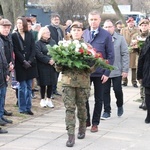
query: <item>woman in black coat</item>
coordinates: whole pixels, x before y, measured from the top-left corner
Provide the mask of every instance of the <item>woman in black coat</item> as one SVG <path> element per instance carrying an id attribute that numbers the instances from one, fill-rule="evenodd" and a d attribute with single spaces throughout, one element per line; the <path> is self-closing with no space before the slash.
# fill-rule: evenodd
<path id="1" fill-rule="evenodd" d="M 145 121 L 145 123 L 150 123 L 150 36 L 148 36 L 141 51 L 141 53 L 139 57 L 138 63 L 137 74 L 137 79 L 142 81 L 143 88 L 144 86 L 145 88 L 145 101 L 147 108 L 147 115 Z"/>
<path id="2" fill-rule="evenodd" d="M 32 79 L 37 77 L 37 69 L 35 55 L 35 43 L 31 32 L 28 31 L 28 29 L 27 22 L 25 17 L 18 17 L 16 23 L 17 30 L 12 35 L 13 47 L 15 55 L 15 63 L 16 79 L 20 84 L 19 83 L 18 94 L 18 100 L 19 112 L 22 113 L 26 114 L 33 115 L 33 113 L 31 110 L 32 105 L 31 102 L 32 83 Z"/>
<path id="3" fill-rule="evenodd" d="M 36 57 L 37 61 L 38 75 L 38 83 L 40 87 L 41 100 L 40 103 L 41 107 L 45 107 L 47 106 L 53 108 L 54 106 L 50 98 L 51 97 L 52 89 L 52 85 L 56 84 L 56 72 L 54 67 L 53 66 L 54 62 L 50 55 L 46 54 L 48 53 L 48 49 L 47 49 L 46 45 L 51 45 L 52 47 L 55 43 L 55 41 L 51 38 L 50 37 L 50 32 L 48 28 L 46 27 L 42 27 L 39 32 L 38 37 L 39 40 L 36 43 Z M 45 93 L 47 94 L 47 98 L 45 100 Z M 47 89 L 47 93 L 46 91 Z"/>

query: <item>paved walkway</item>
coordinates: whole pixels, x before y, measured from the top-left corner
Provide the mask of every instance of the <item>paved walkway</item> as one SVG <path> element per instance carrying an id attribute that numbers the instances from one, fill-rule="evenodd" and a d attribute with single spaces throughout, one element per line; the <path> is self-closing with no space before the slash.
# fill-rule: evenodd
<path id="1" fill-rule="evenodd" d="M 145 124 L 144 121 L 146 115 L 145 111 L 139 109 L 138 107 L 140 103 L 133 101 L 139 98 L 139 88 L 135 88 L 130 85 L 127 87 L 123 87 L 124 95 L 124 111 L 125 111 L 123 116 L 119 118 L 117 116 L 117 111 L 115 103 L 115 99 L 112 91 L 112 112 L 111 116 L 112 116 L 110 120 L 101 121 L 101 123 L 99 126 L 99 132 L 95 133 L 91 133 L 89 127 L 87 130 L 85 139 L 81 140 L 76 138 L 76 142 L 72 150 L 132 150 L 150 150 L 149 142 L 150 132 L 150 125 Z M 0 150 L 65 150 L 69 149 L 65 145 L 67 138 L 67 134 L 66 134 L 64 117 L 65 117 L 65 108 L 60 108 L 59 110 L 55 110 L 51 112 L 38 117 L 37 118 L 33 118 L 25 122 L 19 124 L 15 126 L 8 128 L 8 134 L 0 134 Z M 93 94 L 90 98 L 91 112 L 93 109 Z M 78 128 L 76 128 L 76 136 L 77 134 Z"/>

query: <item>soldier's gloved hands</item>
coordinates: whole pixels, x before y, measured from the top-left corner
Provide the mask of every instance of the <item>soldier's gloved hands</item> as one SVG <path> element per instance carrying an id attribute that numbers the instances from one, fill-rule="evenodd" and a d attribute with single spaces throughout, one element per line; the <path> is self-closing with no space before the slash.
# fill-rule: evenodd
<path id="1" fill-rule="evenodd" d="M 29 62 L 25 60 L 23 62 L 23 67 L 26 69 L 30 68 L 31 66 Z"/>

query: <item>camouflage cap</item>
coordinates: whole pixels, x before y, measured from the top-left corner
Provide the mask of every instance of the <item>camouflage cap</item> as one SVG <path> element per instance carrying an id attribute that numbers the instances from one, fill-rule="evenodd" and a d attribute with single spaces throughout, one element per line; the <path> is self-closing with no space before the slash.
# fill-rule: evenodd
<path id="1" fill-rule="evenodd" d="M 1 19 L 0 21 L 0 25 L 3 26 L 12 26 L 12 23 L 7 19 Z"/>
<path id="2" fill-rule="evenodd" d="M 138 25 L 141 26 L 143 24 L 149 24 L 149 20 L 147 19 L 144 19 L 140 20 L 140 21 Z"/>

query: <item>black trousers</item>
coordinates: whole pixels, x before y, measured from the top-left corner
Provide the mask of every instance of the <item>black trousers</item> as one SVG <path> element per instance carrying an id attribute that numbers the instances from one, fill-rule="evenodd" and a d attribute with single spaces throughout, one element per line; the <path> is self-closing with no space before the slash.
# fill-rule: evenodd
<path id="1" fill-rule="evenodd" d="M 92 120 L 92 125 L 98 125 L 100 121 L 100 119 L 102 108 L 103 94 L 104 84 L 102 84 L 101 77 L 91 77 L 91 84 L 93 81 L 94 89 L 94 95 L 95 101 Z M 89 102 L 88 100 L 86 104 L 87 112 L 87 122 L 90 122 L 90 111 Z"/>
<path id="2" fill-rule="evenodd" d="M 150 120 L 150 88 L 145 87 L 145 101 L 147 108 L 147 118 L 149 118 Z"/>
<path id="3" fill-rule="evenodd" d="M 50 99 L 52 92 L 52 85 L 47 85 L 49 86 L 40 86 L 40 89 L 41 99 L 44 99 L 45 97 L 45 92 L 48 99 L 49 97 Z"/>
<path id="4" fill-rule="evenodd" d="M 122 83 L 122 76 L 117 77 L 109 78 L 105 84 L 104 85 L 104 93 L 103 98 L 104 108 L 104 112 L 111 113 L 111 81 L 113 85 L 113 89 L 115 94 L 116 99 L 116 103 L 117 107 L 121 107 L 123 104 L 123 95 L 121 81 Z"/>

